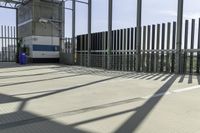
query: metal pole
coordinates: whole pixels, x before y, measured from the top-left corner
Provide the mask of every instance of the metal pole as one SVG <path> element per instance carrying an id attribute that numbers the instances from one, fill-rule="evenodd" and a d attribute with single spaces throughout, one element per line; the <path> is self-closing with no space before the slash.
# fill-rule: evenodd
<path id="1" fill-rule="evenodd" d="M 61 12 L 62 12 L 61 15 L 62 13 L 61 19 L 62 17 L 61 30 L 61 52 L 66 52 L 65 49 L 66 49 L 65 46 L 64 42 L 65 32 L 65 1 L 62 1 L 62 5 L 61 3 L 62 7 Z"/>
<path id="2" fill-rule="evenodd" d="M 182 31 L 183 15 L 183 6 L 184 0 L 178 0 L 178 8 L 177 23 L 177 34 L 176 49 L 176 71 L 174 71 L 178 74 L 180 74 L 182 69 L 181 68 L 182 64 L 181 66 L 181 53 L 182 37 Z"/>
<path id="3" fill-rule="evenodd" d="M 16 49 L 17 47 L 16 54 L 16 55 L 15 59 L 16 57 L 15 61 L 16 59 L 16 63 L 19 63 L 19 58 L 18 60 L 19 53 L 19 49 L 20 51 L 19 46 L 19 39 L 18 35 L 19 37 L 18 30 L 18 7 L 16 10 L 16 37 L 15 35 L 16 39 L 16 46 L 17 44 Z M 15 46 L 14 45 L 14 47 L 15 47 Z"/>
<path id="4" fill-rule="evenodd" d="M 142 0 L 137 0 L 137 28 L 136 43 L 136 71 L 139 72 L 140 72 L 141 68 L 140 70 L 141 66 L 141 28 L 142 14 Z"/>
<path id="5" fill-rule="evenodd" d="M 92 18 L 92 0 L 88 0 L 88 67 L 92 66 L 91 65 L 91 32 Z"/>
<path id="6" fill-rule="evenodd" d="M 75 60 L 75 52 L 76 38 L 76 30 L 75 32 L 76 28 L 76 0 L 72 0 L 72 47 L 73 61 L 74 64 Z"/>
<path id="7" fill-rule="evenodd" d="M 108 45 L 107 49 L 108 47 L 107 52 L 107 59 L 108 57 L 107 64 L 107 69 L 110 69 L 111 68 L 110 64 L 111 66 L 111 53 L 112 39 L 112 12 L 113 4 L 113 0 L 109 0 L 108 11 Z"/>

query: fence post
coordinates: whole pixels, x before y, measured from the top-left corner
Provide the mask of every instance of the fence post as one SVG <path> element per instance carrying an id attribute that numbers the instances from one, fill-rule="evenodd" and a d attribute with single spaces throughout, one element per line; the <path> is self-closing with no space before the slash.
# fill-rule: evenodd
<path id="1" fill-rule="evenodd" d="M 141 71 L 141 27 L 142 13 L 142 0 L 137 0 L 137 29 L 136 27 L 137 32 L 136 35 L 137 33 L 136 38 L 136 71 L 139 72 Z"/>
<path id="2" fill-rule="evenodd" d="M 72 0 L 72 47 L 73 61 L 75 61 L 75 51 L 76 37 L 76 31 L 75 33 L 76 27 L 76 0 Z"/>
<path id="3" fill-rule="evenodd" d="M 182 68 L 181 61 L 181 53 L 182 37 L 182 31 L 183 15 L 183 10 L 184 0 L 178 0 L 178 11 L 177 15 L 178 13 L 177 18 L 177 34 L 176 49 L 176 71 L 174 71 L 178 74 L 182 73 L 181 72 L 181 66 Z"/>
<path id="4" fill-rule="evenodd" d="M 188 27 L 189 21 L 187 20 L 185 20 L 185 31 L 184 44 L 184 50 L 186 50 L 188 47 Z M 188 59 L 187 54 L 187 52 L 188 51 L 184 51 L 184 55 L 183 64 L 183 73 L 186 73 L 187 71 L 187 57 Z"/>
<path id="5" fill-rule="evenodd" d="M 108 40 L 107 55 L 107 69 L 110 69 L 111 67 L 111 53 L 112 39 L 112 12 L 113 4 L 113 0 L 109 0 L 108 9 Z"/>
<path id="6" fill-rule="evenodd" d="M 194 42 L 195 28 L 195 19 L 192 19 L 191 32 L 191 49 L 190 47 L 191 50 L 194 49 Z M 194 53 L 192 52 L 190 52 L 190 74 L 194 73 L 193 72 L 193 68 L 194 60 L 193 61 L 194 57 Z"/>
<path id="7" fill-rule="evenodd" d="M 151 39 L 152 43 L 151 45 L 152 45 L 151 49 L 154 50 L 155 50 L 155 25 L 152 25 L 152 37 L 151 35 L 152 41 Z M 154 54 L 155 54 L 153 50 L 151 53 L 151 68 L 150 68 L 152 73 L 153 71 L 154 73 L 154 69 L 155 65 L 154 67 L 155 56 Z"/>
<path id="8" fill-rule="evenodd" d="M 148 24 L 147 31 L 148 29 L 147 34 L 147 51 L 148 49 L 147 53 L 146 66 L 146 72 L 149 72 L 150 70 L 150 51 L 149 53 L 150 48 L 151 38 L 150 39 L 151 35 L 151 26 L 149 25 Z"/>
<path id="9" fill-rule="evenodd" d="M 91 23 L 92 19 L 92 0 L 88 0 L 88 64 L 87 64 L 89 68 L 91 65 L 91 56 L 90 58 L 91 54 L 91 27 L 92 21 Z"/>
<path id="10" fill-rule="evenodd" d="M 144 26 L 143 29 L 143 48 L 142 61 L 142 69 L 143 73 L 145 70 L 145 59 L 146 51 L 145 53 L 146 47 L 146 26 Z"/>
<path id="11" fill-rule="evenodd" d="M 162 52 L 161 50 L 161 55 L 160 68 L 160 72 L 163 72 L 164 70 L 164 61 L 165 57 L 164 53 L 165 45 L 165 23 L 163 23 L 162 26 L 162 32 L 161 39 L 162 37 L 161 42 L 161 48 Z"/>
<path id="12" fill-rule="evenodd" d="M 159 50 L 160 48 L 160 24 L 157 24 L 157 37 L 156 44 L 157 42 L 156 50 Z M 160 55 L 159 57 L 159 51 L 157 51 L 156 54 L 156 62 L 155 60 L 156 64 L 156 68 L 155 72 L 159 72 L 159 59 Z"/>
<path id="13" fill-rule="evenodd" d="M 171 41 L 170 38 L 171 40 L 171 23 L 168 22 L 167 25 L 167 46 L 166 59 L 166 72 L 171 72 L 170 67 L 170 54 L 168 50 L 170 49 L 170 45 Z"/>
<path id="14" fill-rule="evenodd" d="M 176 22 L 173 22 L 173 27 L 172 40 L 172 49 L 175 50 L 175 49 L 176 45 L 175 47 L 176 43 Z M 173 50 L 172 55 L 172 64 L 171 69 L 174 74 L 175 70 L 175 53 Z"/>
<path id="15" fill-rule="evenodd" d="M 16 10 L 16 30 L 15 28 L 16 32 L 16 36 L 15 34 L 16 38 L 16 42 L 15 42 L 17 46 L 16 52 L 16 56 L 15 54 L 16 58 L 15 56 L 16 60 L 16 63 L 19 63 L 18 54 L 19 56 L 19 49 L 18 45 L 19 41 L 18 30 L 18 7 Z"/>
<path id="16" fill-rule="evenodd" d="M 200 19 L 199 17 L 198 26 L 198 46 L 197 46 L 199 50 L 200 48 Z M 197 55 L 197 73 L 199 73 L 200 61 L 200 52 L 198 52 Z"/>

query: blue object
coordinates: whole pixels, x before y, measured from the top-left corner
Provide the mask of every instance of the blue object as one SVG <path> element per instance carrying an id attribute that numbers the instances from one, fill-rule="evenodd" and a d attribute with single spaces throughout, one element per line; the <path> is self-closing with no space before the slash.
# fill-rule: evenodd
<path id="1" fill-rule="evenodd" d="M 19 54 L 19 63 L 22 65 L 26 64 L 26 59 L 27 61 L 26 54 L 22 52 L 22 53 Z"/>
<path id="2" fill-rule="evenodd" d="M 44 51 L 55 52 L 59 51 L 59 46 L 53 45 L 33 45 L 33 51 Z"/>

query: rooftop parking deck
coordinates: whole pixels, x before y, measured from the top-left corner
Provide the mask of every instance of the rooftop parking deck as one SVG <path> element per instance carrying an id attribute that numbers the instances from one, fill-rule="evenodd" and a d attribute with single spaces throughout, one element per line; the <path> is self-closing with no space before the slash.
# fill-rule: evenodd
<path id="1" fill-rule="evenodd" d="M 53 64 L 35 64 L 25 66 L 21 66 L 11 63 L 1 63 L 0 68 L 0 133 L 89 133 L 130 133 L 128 132 L 140 133 L 199 133 L 200 129 L 199 125 L 200 121 L 200 108 L 199 104 L 200 100 L 200 76 L 192 75 L 184 75 L 162 74 L 110 71 L 99 69 L 88 68 L 76 66 L 68 66 Z"/>

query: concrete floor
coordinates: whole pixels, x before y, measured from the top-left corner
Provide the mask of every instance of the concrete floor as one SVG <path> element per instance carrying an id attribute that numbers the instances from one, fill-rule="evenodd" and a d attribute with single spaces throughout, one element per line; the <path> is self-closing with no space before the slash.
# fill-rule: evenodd
<path id="1" fill-rule="evenodd" d="M 43 64 L 37 64 L 30 66 L 19 66 L 14 64 L 0 64 L 0 133 L 132 133 L 200 133 L 200 85 L 200 77 L 198 76 L 159 74 L 109 71 L 73 66 L 66 66 L 51 64 L 41 65 Z"/>

